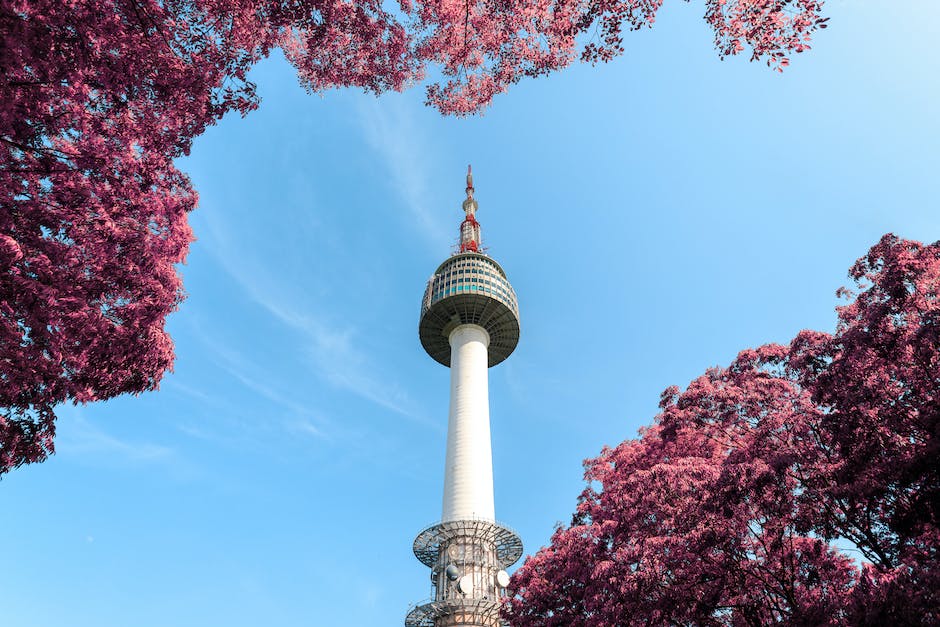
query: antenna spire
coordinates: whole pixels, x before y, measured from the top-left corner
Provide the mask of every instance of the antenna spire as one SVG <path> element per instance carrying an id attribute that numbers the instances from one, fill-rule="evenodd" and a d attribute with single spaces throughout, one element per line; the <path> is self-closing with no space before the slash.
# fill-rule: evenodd
<path id="1" fill-rule="evenodd" d="M 480 226 L 475 217 L 478 205 L 473 196 L 474 190 L 472 174 L 472 167 L 468 165 L 466 181 L 466 192 L 467 196 L 462 205 L 465 212 L 466 216 L 460 227 L 460 252 L 480 252 L 481 248 L 481 241 Z"/>

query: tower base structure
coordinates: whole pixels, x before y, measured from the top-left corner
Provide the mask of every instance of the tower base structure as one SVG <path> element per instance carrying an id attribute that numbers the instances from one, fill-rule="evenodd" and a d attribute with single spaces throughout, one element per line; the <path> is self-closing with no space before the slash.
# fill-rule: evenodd
<path id="1" fill-rule="evenodd" d="M 499 601 L 452 602 L 444 601 L 440 602 L 436 601 L 417 606 L 407 615 L 405 622 L 406 627 L 450 627 L 454 626 L 473 627 L 508 627 L 507 623 L 499 618 Z"/>
<path id="2" fill-rule="evenodd" d="M 434 600 L 420 604 L 411 610 L 405 620 L 406 627 L 503 627 L 507 624 L 499 618 L 499 608 L 505 582 L 499 582 L 500 573 L 520 559 L 523 551 L 521 539 L 512 529 L 493 521 L 477 519 L 447 521 L 433 525 L 418 533 L 413 546 L 416 557 L 431 569 L 431 577 L 436 592 Z"/>

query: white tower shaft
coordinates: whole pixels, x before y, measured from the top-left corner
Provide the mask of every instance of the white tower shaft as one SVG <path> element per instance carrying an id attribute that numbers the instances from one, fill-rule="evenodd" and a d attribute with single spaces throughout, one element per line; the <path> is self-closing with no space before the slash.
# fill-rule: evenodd
<path id="1" fill-rule="evenodd" d="M 451 348 L 451 385 L 442 518 L 443 522 L 478 518 L 491 521 L 495 520 L 492 459 L 488 396 L 488 355 L 489 335 L 485 329 L 475 324 L 464 324 L 453 330 L 448 338 Z"/>

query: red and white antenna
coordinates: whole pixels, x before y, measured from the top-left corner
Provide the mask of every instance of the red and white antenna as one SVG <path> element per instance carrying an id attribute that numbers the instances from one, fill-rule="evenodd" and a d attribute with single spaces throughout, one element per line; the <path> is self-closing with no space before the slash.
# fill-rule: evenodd
<path id="1" fill-rule="evenodd" d="M 462 205 L 465 212 L 466 216 L 460 227 L 459 252 L 480 252 L 482 249 L 480 226 L 475 217 L 478 205 L 473 196 L 474 191 L 472 175 L 472 167 L 468 165 L 466 184 L 467 182 L 466 192 L 467 196 Z"/>

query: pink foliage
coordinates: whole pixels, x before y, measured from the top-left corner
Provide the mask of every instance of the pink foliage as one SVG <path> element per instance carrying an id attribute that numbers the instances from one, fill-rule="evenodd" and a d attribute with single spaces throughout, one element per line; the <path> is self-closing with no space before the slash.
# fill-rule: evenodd
<path id="1" fill-rule="evenodd" d="M 414 3 L 410 0 L 402 0 L 417 34 L 416 52 L 421 61 L 437 64 L 446 80 L 428 87 L 428 102 L 444 112 L 462 115 L 475 112 L 488 105 L 493 97 L 524 77 L 543 75 L 570 65 L 576 58 L 590 62 L 608 61 L 623 52 L 623 32 L 653 25 L 663 0 L 436 0 Z M 749 49 L 752 60 L 764 59 L 771 67 L 780 70 L 789 64 L 789 56 L 809 49 L 812 35 L 818 29 L 826 27 L 827 18 L 821 17 L 823 2 L 819 0 L 706 0 L 705 20 L 715 32 L 715 43 L 722 57 L 736 55 Z"/>
<path id="2" fill-rule="evenodd" d="M 839 325 L 834 335 L 803 331 L 789 347 L 771 345 L 743 351 L 729 367 L 712 369 L 681 392 L 675 388 L 665 390 L 655 425 L 585 464 L 588 488 L 582 494 L 571 526 L 556 530 L 550 545 L 529 558 L 513 578 L 504 616 L 516 627 L 543 625 L 613 626 L 639 624 L 759 625 L 774 624 L 937 624 L 940 620 L 940 479 L 940 242 L 926 246 L 887 235 L 850 271 L 861 292 L 839 311 Z M 861 568 L 838 548 L 853 543 L 865 560 Z"/>
<path id="3" fill-rule="evenodd" d="M 818 28 L 826 28 L 827 18 L 820 17 L 823 1 L 819 0 L 707 0 L 706 20 L 716 33 L 715 43 L 722 57 L 737 54 L 750 47 L 752 60 L 766 59 L 767 65 L 781 72 L 789 63 L 789 54 L 802 52 L 810 49 L 812 33 Z"/>
<path id="4" fill-rule="evenodd" d="M 152 388 L 172 362 L 172 345 L 162 326 L 181 296 L 181 284 L 173 265 L 182 261 L 191 236 L 185 215 L 197 201 L 187 179 L 173 166 L 172 158 L 188 149 L 191 138 L 231 106 L 250 107 L 248 94 L 207 93 L 222 82 L 226 72 L 207 50 L 204 56 L 184 52 L 187 25 L 174 23 L 161 6 L 152 2 L 68 2 L 34 0 L 1 3 L 3 105 L 0 109 L 0 287 L 0 406 L 0 473 L 18 465 L 43 459 L 52 449 L 54 405 L 66 400 L 85 401 Z"/>

